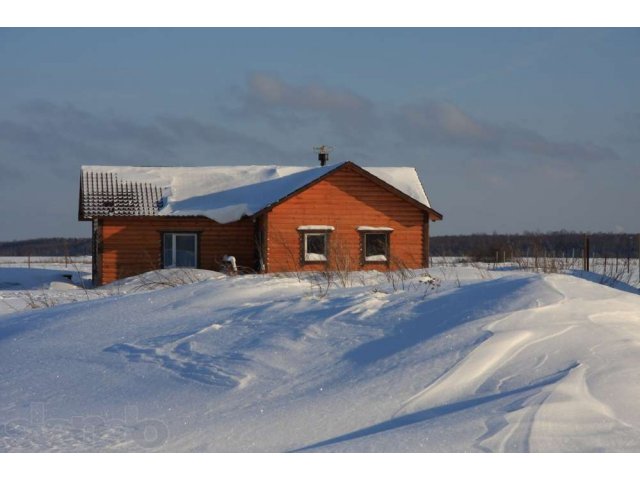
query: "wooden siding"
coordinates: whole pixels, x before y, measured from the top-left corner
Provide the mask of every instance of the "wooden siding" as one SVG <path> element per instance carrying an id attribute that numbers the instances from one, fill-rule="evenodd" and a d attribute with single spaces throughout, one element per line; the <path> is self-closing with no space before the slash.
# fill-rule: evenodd
<path id="1" fill-rule="evenodd" d="M 220 261 L 224 255 L 234 255 L 239 266 L 256 268 L 255 224 L 250 218 L 227 224 L 220 224 L 206 218 L 164 217 L 122 217 L 118 218 L 103 218 L 100 222 L 101 250 L 98 279 L 101 285 L 118 279 L 156 269 L 161 267 L 162 232 L 199 232 L 199 268 L 214 270 L 218 270 Z"/>
<path id="2" fill-rule="evenodd" d="M 268 211 L 266 242 L 267 272 L 276 272 L 302 270 L 321 270 L 327 268 L 326 263 L 307 263 L 303 262 L 301 233 L 296 229 L 302 225 L 331 225 L 336 229 L 329 234 L 329 267 L 347 262 L 350 270 L 396 268 L 401 265 L 411 268 L 421 268 L 426 262 L 423 235 L 429 230 L 424 228 L 425 215 L 423 211 L 362 175 L 353 168 L 343 168 Z M 388 227 L 394 228 L 390 238 L 391 259 L 390 263 L 364 263 L 362 252 L 362 234 L 355 229 L 359 226 Z"/>
<path id="3" fill-rule="evenodd" d="M 423 246 L 423 263 L 426 268 L 431 267 L 430 260 L 430 237 L 429 222 L 430 218 L 428 214 L 424 213 Z"/>

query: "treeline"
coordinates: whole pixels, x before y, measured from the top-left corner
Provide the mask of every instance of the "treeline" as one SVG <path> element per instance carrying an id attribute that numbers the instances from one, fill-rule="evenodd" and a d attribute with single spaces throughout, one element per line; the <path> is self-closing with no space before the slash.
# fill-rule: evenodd
<path id="1" fill-rule="evenodd" d="M 476 260 L 494 260 L 497 252 L 501 259 L 503 254 L 507 256 L 534 256 L 581 257 L 584 244 L 584 233 L 564 231 L 543 233 L 535 232 L 525 232 L 521 234 L 480 234 L 437 236 L 431 238 L 431 255 L 436 256 L 461 256 L 470 257 Z M 40 238 L 27 240 L 0 242 L 0 256 L 75 256 L 91 254 L 91 238 Z M 609 233 L 589 233 L 591 255 L 602 257 L 638 258 L 639 239 L 637 234 Z"/>
<path id="2" fill-rule="evenodd" d="M 16 241 L 0 242 L 0 256 L 78 256 L 91 254 L 91 239 L 83 238 L 37 238 L 39 239 L 22 240 Z"/>
<path id="3" fill-rule="evenodd" d="M 521 234 L 481 234 L 438 236 L 431 238 L 431 255 L 436 256 L 461 256 L 470 257 L 477 261 L 495 261 L 497 251 L 500 260 L 504 254 L 507 258 L 525 256 L 574 257 L 581 258 L 584 246 L 585 234 L 580 232 L 558 231 L 545 233 L 533 232 L 525 232 Z M 638 234 L 610 233 L 589 233 L 590 249 L 590 256 L 605 257 L 638 258 L 639 240 Z"/>

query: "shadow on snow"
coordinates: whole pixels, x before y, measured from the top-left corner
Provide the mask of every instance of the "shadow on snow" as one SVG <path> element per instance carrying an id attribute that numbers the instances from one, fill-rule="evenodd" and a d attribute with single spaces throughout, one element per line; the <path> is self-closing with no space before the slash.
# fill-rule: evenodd
<path id="1" fill-rule="evenodd" d="M 388 334 L 383 337 L 363 344 L 346 353 L 343 358 L 359 365 L 366 365 L 394 355 L 461 325 L 497 313 L 508 313 L 512 310 L 503 310 L 499 308 L 500 304 L 533 281 L 533 278 L 511 278 L 503 278 L 466 286 L 426 302 L 420 302 L 416 307 L 410 319 L 399 324 Z M 391 305 L 390 309 L 398 307 Z"/>
<path id="2" fill-rule="evenodd" d="M 426 409 L 413 413 L 394 418 L 383 422 L 342 435 L 293 450 L 291 452 L 302 452 L 316 448 L 332 445 L 373 435 L 416 424 L 436 418 L 440 416 L 453 414 L 501 399 L 506 399 L 512 396 L 526 393 L 530 396 L 537 393 L 543 388 L 560 380 L 570 373 L 578 364 L 573 364 L 568 367 L 553 374 L 545 377 L 535 383 L 517 388 L 512 390 L 464 400 L 449 404 Z"/>

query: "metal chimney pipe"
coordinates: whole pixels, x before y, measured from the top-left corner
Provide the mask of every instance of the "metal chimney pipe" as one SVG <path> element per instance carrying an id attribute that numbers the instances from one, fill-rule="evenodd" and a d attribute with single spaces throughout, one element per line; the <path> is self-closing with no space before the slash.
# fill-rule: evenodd
<path id="1" fill-rule="evenodd" d="M 321 166 L 325 166 L 328 163 L 329 159 L 329 151 L 333 148 L 323 145 L 319 147 L 315 147 L 314 150 L 318 152 L 318 159 L 320 163 Z"/>

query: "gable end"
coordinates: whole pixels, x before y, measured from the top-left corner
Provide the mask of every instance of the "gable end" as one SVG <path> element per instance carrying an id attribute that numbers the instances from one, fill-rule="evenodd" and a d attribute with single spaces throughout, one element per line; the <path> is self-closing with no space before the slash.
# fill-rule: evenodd
<path id="1" fill-rule="evenodd" d="M 270 211 L 277 206 L 306 190 L 339 171 L 349 170 L 362 176 L 375 183 L 386 190 L 408 202 L 415 207 L 427 213 L 429 219 L 433 221 L 442 220 L 443 216 L 438 212 L 418 201 L 376 176 L 366 171 L 366 170 L 352 162 L 348 161 L 287 195 L 276 202 L 269 205 L 252 216 L 256 217 Z"/>

